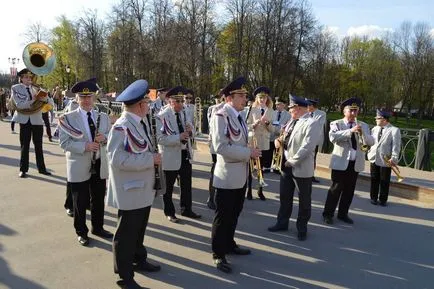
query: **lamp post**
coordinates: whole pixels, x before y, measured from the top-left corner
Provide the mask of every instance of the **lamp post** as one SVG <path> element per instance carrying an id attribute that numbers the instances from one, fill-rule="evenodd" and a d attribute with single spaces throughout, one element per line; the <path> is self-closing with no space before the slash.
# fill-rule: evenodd
<path id="1" fill-rule="evenodd" d="M 115 79 L 115 92 L 117 92 L 118 82 L 118 77 L 113 78 Z"/>
<path id="2" fill-rule="evenodd" d="M 69 90 L 70 82 L 70 75 L 71 69 L 69 65 L 66 65 L 65 68 L 65 70 L 67 74 L 67 90 Z"/>

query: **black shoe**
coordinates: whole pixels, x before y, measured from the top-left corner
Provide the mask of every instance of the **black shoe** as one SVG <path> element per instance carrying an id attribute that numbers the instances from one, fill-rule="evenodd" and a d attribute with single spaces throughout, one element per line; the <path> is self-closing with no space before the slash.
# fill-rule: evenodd
<path id="1" fill-rule="evenodd" d="M 201 218 L 201 215 L 197 214 L 192 211 L 189 211 L 181 213 L 181 215 L 186 217 L 194 219 L 198 219 Z"/>
<path id="2" fill-rule="evenodd" d="M 108 239 L 113 237 L 113 234 L 110 232 L 102 228 L 97 230 L 92 230 L 92 234 L 100 237 Z"/>
<path id="3" fill-rule="evenodd" d="M 266 199 L 262 191 L 262 188 L 260 188 L 257 193 L 260 200 L 265 201 Z"/>
<path id="4" fill-rule="evenodd" d="M 46 170 L 41 170 L 43 171 L 39 171 L 40 174 L 47 175 L 53 175 L 51 173 Z"/>
<path id="5" fill-rule="evenodd" d="M 71 217 L 75 216 L 74 215 L 73 210 L 71 209 L 66 209 L 66 214 Z"/>
<path id="6" fill-rule="evenodd" d="M 354 224 L 354 221 L 346 215 L 347 216 L 338 216 L 337 218 L 342 221 L 349 224 Z"/>
<path id="7" fill-rule="evenodd" d="M 87 246 L 89 243 L 89 238 L 87 236 L 83 237 L 84 236 L 78 236 L 78 242 L 83 246 Z"/>
<path id="8" fill-rule="evenodd" d="M 238 247 L 234 247 L 229 253 L 229 254 L 242 255 L 247 255 L 251 254 L 251 250 L 243 248 Z"/>
<path id="9" fill-rule="evenodd" d="M 207 202 L 208 209 L 209 208 L 213 210 L 217 209 L 216 208 L 216 206 L 214 202 L 209 200 Z"/>
<path id="10" fill-rule="evenodd" d="M 321 182 L 314 177 L 312 177 L 312 182 L 316 183 L 320 183 Z"/>
<path id="11" fill-rule="evenodd" d="M 213 261 L 216 266 L 217 269 L 225 273 L 231 273 L 232 271 L 231 265 L 227 262 L 225 258 L 216 258 L 218 259 L 214 259 Z"/>
<path id="12" fill-rule="evenodd" d="M 374 205 L 378 205 L 378 201 L 376 200 L 372 200 L 372 198 L 370 202 L 372 202 L 370 203 Z"/>
<path id="13" fill-rule="evenodd" d="M 288 226 L 286 226 L 275 224 L 275 225 L 268 228 L 268 231 L 273 232 L 282 231 L 286 231 L 288 230 Z"/>
<path id="14" fill-rule="evenodd" d="M 25 172 L 20 172 L 19 175 L 20 178 L 27 178 L 27 173 Z"/>
<path id="15" fill-rule="evenodd" d="M 160 265 L 156 265 L 152 264 L 146 260 L 144 261 L 143 261 L 134 265 L 134 270 L 139 271 L 153 272 L 157 272 L 161 270 L 161 266 Z"/>
<path id="16" fill-rule="evenodd" d="M 379 202 L 380 206 L 385 207 L 387 206 L 387 203 L 385 202 L 380 202 L 380 204 Z"/>
<path id="17" fill-rule="evenodd" d="M 52 137 L 49 137 L 49 142 L 53 142 Z"/>
<path id="18" fill-rule="evenodd" d="M 333 224 L 333 218 L 329 216 L 323 216 L 323 220 L 325 223 L 330 225 Z"/>
<path id="19" fill-rule="evenodd" d="M 167 216 L 167 218 L 170 222 L 174 223 L 178 223 L 179 221 L 179 219 L 174 215 L 172 216 Z"/>
<path id="20" fill-rule="evenodd" d="M 307 238 L 307 232 L 298 232 L 297 237 L 299 241 L 305 241 Z"/>
<path id="21" fill-rule="evenodd" d="M 123 289 L 139 289 L 144 288 L 137 283 L 136 283 L 134 279 L 129 279 L 131 280 L 120 280 L 116 282 L 119 287 Z"/>

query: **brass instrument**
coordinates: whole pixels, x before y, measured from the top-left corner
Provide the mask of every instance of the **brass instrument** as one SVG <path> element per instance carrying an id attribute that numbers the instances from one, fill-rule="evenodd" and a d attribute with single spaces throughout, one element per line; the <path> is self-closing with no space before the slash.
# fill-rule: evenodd
<path id="1" fill-rule="evenodd" d="M 391 159 L 392 158 L 388 155 L 383 155 L 383 159 L 385 162 L 387 166 L 391 167 L 392 171 L 394 172 L 397 177 L 397 181 L 400 182 L 402 182 L 404 178 L 400 175 L 400 171 L 398 167 L 394 164 L 392 164 Z"/>
<path id="2" fill-rule="evenodd" d="M 273 153 L 271 168 L 280 172 L 281 172 L 282 163 L 283 159 L 283 141 L 284 131 L 283 129 L 278 138 L 278 140 L 280 140 L 281 144 L 278 149 L 276 147 Z"/>
<path id="3" fill-rule="evenodd" d="M 46 75 L 53 71 L 56 63 L 56 58 L 54 53 L 52 49 L 45 44 L 40 42 L 35 42 L 27 45 L 24 49 L 22 57 L 23 61 L 25 65 L 35 76 L 32 82 L 36 82 L 36 77 Z M 48 93 L 39 86 L 32 83 L 31 87 L 32 93 L 35 96 L 35 100 L 32 105 L 30 109 L 20 109 L 16 108 L 16 104 L 12 102 L 12 106 L 19 112 L 23 114 L 33 114 L 39 111 L 46 112 L 52 110 L 52 105 L 48 103 Z"/>
<path id="4" fill-rule="evenodd" d="M 256 178 L 258 182 L 258 186 L 261 187 L 265 187 L 269 185 L 265 183 L 262 172 L 262 169 L 259 156 L 258 158 L 252 159 L 254 158 L 250 158 L 250 162 L 249 165 L 252 177 Z M 253 137 L 252 140 L 252 145 L 255 149 L 257 146 L 257 141 L 255 137 Z"/>
<path id="5" fill-rule="evenodd" d="M 363 136 L 363 130 L 361 126 L 360 127 L 360 132 L 358 132 L 358 136 L 359 146 L 361 150 L 361 151 L 366 152 L 369 150 L 369 146 L 365 143 Z M 356 117 L 355 120 L 355 124 L 358 125 L 360 125 L 359 124 Z"/>

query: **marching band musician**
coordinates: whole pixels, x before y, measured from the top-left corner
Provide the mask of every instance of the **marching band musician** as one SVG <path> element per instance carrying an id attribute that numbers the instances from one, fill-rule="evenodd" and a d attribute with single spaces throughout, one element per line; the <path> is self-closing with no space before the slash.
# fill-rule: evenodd
<path id="1" fill-rule="evenodd" d="M 148 123 L 143 120 L 149 112 L 148 84 L 146 80 L 138 80 L 130 84 L 115 100 L 123 103 L 124 110 L 120 118 L 116 121 L 111 130 L 108 139 L 107 151 L 109 160 L 109 181 L 107 197 L 107 205 L 118 209 L 118 223 L 113 241 L 114 269 L 115 273 L 119 275 L 120 279 L 117 283 L 121 288 L 129 289 L 142 288 L 134 281 L 134 270 L 152 272 L 160 271 L 160 265 L 151 264 L 147 259 L 147 251 L 143 243 L 151 208 L 155 195 L 154 185 L 155 181 L 154 165 L 159 165 L 161 161 L 161 155 L 155 152 L 151 138 L 151 130 Z"/>
<path id="2" fill-rule="evenodd" d="M 214 210 L 216 209 L 215 202 L 215 189 L 213 186 L 213 182 L 215 166 L 217 160 L 217 156 L 214 149 L 212 141 L 212 121 L 214 117 L 215 112 L 222 108 L 225 103 L 225 97 L 220 94 L 215 95 L 214 98 L 216 103 L 208 108 L 207 114 L 209 127 L 209 132 L 208 136 L 210 152 L 212 157 L 212 165 L 210 173 L 209 186 L 209 196 L 207 200 L 207 205 L 210 209 Z"/>
<path id="3" fill-rule="evenodd" d="M 67 179 L 72 193 L 74 226 L 78 238 L 78 242 L 83 246 L 89 245 L 88 229 L 86 225 L 86 209 L 90 201 L 91 221 L 92 227 L 91 232 L 95 235 L 104 238 L 110 238 L 114 235 L 103 228 L 104 218 L 104 200 L 106 189 L 106 180 L 108 176 L 108 167 L 106 151 L 106 141 L 111 126 L 109 116 L 104 113 L 99 113 L 93 109 L 94 103 L 94 98 L 98 89 L 94 81 L 83 81 L 75 84 L 70 90 L 78 95 L 79 108 L 62 116 L 59 120 L 60 132 L 59 130 L 60 147 L 66 152 L 67 168 Z"/>
<path id="4" fill-rule="evenodd" d="M 257 148 L 248 148 L 248 132 L 246 123 L 240 114 L 246 104 L 247 90 L 243 87 L 246 81 L 244 77 L 239 77 L 224 88 L 222 92 L 226 97 L 226 103 L 220 110 L 215 113 L 212 123 L 212 140 L 217 156 L 217 160 L 214 173 L 213 185 L 216 189 L 216 194 L 215 198 L 216 206 L 215 216 L 212 227 L 212 243 L 213 259 L 217 269 L 227 273 L 232 271 L 231 265 L 226 261 L 226 254 L 246 255 L 250 254 L 250 250 L 241 248 L 235 243 L 234 236 L 238 219 L 243 207 L 246 184 L 249 168 L 248 166 L 250 158 L 259 158 L 261 155 L 261 150 Z"/>
<path id="5" fill-rule="evenodd" d="M 33 95 L 31 87 L 34 74 L 26 68 L 18 72 L 20 83 L 16 84 L 11 87 L 11 97 L 17 108 L 12 120 L 20 124 L 20 144 L 21 148 L 20 167 L 19 178 L 26 178 L 29 165 L 29 152 L 30 142 L 32 138 L 35 150 L 37 168 L 40 174 L 47 175 L 51 175 L 51 173 L 47 171 L 44 160 L 43 151 L 43 127 L 44 123 L 41 110 L 35 112 L 31 114 L 24 114 L 19 111 L 22 109 L 30 109 L 36 99 L 36 95 Z M 54 104 L 51 98 L 48 98 L 48 103 L 52 105 Z"/>
<path id="6" fill-rule="evenodd" d="M 155 115 L 159 113 L 162 109 L 164 107 L 167 105 L 167 99 L 166 95 L 169 89 L 164 87 L 162 88 L 157 89 L 157 96 L 156 100 L 152 103 L 152 108 Z"/>
<path id="7" fill-rule="evenodd" d="M 339 201 L 339 206 L 337 218 L 342 221 L 349 224 L 355 223 L 348 215 L 349 208 L 353 199 L 358 173 L 364 170 L 365 162 L 365 154 L 361 149 L 361 143 L 372 146 L 374 141 L 370 133 L 367 123 L 356 121 L 361 103 L 359 98 L 353 97 L 342 102 L 341 109 L 343 110 L 344 118 L 331 122 L 329 136 L 330 140 L 334 145 L 330 163 L 332 184 L 328 191 L 323 213 L 324 222 L 328 224 L 333 224 L 333 216 Z"/>
<path id="8" fill-rule="evenodd" d="M 377 125 L 372 129 L 371 134 L 374 139 L 375 143 L 370 149 L 367 155 L 370 162 L 371 184 L 370 192 L 371 204 L 378 205 L 378 194 L 379 196 L 379 204 L 382 206 L 386 206 L 389 192 L 390 179 L 391 173 L 391 165 L 395 167 L 398 163 L 401 146 L 401 136 L 400 129 L 390 124 L 389 119 L 391 115 L 390 113 L 384 110 L 377 110 L 375 120 Z M 390 165 L 385 162 L 385 157 L 390 159 Z"/>
<path id="9" fill-rule="evenodd" d="M 177 86 L 167 92 L 167 97 L 169 97 L 169 105 L 158 114 L 156 119 L 157 125 L 157 134 L 159 147 L 162 155 L 162 167 L 164 172 L 166 184 L 166 191 L 163 196 L 164 206 L 164 212 L 168 220 L 177 224 L 179 220 L 175 215 L 175 208 L 172 200 L 172 196 L 174 184 L 178 174 L 180 178 L 180 197 L 181 215 L 187 217 L 196 219 L 202 217 L 192 211 L 192 151 L 190 139 L 193 133 L 193 125 L 187 121 L 182 111 L 185 92 L 183 86 Z"/>
<path id="10" fill-rule="evenodd" d="M 280 100 L 280 98 L 276 97 L 275 100 L 276 108 L 272 121 L 272 126 L 273 124 L 272 131 L 270 137 L 270 151 L 273 153 L 275 150 L 275 146 L 274 141 L 279 137 L 283 127 L 291 120 L 291 116 L 285 108 L 286 104 L 284 100 Z M 270 168 L 270 171 L 273 171 L 273 168 Z M 271 157 L 273 156 L 272 154 Z"/>
<path id="11" fill-rule="evenodd" d="M 273 103 L 270 96 L 270 88 L 263 86 L 256 88 L 253 94 L 255 96 L 255 100 L 252 105 L 250 113 L 246 120 L 249 130 L 249 137 L 251 138 L 256 137 L 257 145 L 262 151 L 262 156 L 260 160 L 262 168 L 257 168 L 260 169 L 264 168 L 264 172 L 270 169 L 271 164 L 270 149 L 270 133 L 272 130 L 272 124 L 271 122 L 274 114 Z M 252 182 L 250 176 L 249 178 L 247 194 L 247 199 L 252 200 Z M 260 199 L 265 201 L 266 199 L 263 193 L 263 188 L 260 186 L 257 192 Z"/>
<path id="12" fill-rule="evenodd" d="M 311 117 L 318 121 L 320 128 L 320 137 L 319 137 L 317 146 L 315 147 L 314 168 L 315 170 L 316 166 L 316 160 L 319 147 L 322 147 L 322 145 L 324 141 L 324 127 L 326 123 L 326 112 L 321 110 L 317 107 L 319 101 L 318 100 L 310 99 L 306 99 L 309 103 L 308 110 Z M 319 179 L 318 181 L 313 175 L 312 181 L 316 183 L 319 183 Z"/>
<path id="13" fill-rule="evenodd" d="M 314 154 L 315 146 L 318 142 L 320 126 L 318 125 L 317 121 L 310 117 L 307 107 L 309 103 L 305 99 L 295 96 L 291 96 L 289 108 L 291 115 L 291 120 L 285 128 L 285 132 L 282 140 L 277 139 L 274 145 L 278 148 L 283 145 L 283 151 L 280 184 L 280 206 L 276 224 L 267 229 L 272 232 L 288 230 L 290 216 L 292 212 L 294 192 L 296 188 L 299 190 L 299 208 L 296 226 L 298 232 L 297 236 L 300 241 L 304 241 L 307 237 L 307 225 L 311 215 L 312 178 L 314 171 Z"/>
<path id="14" fill-rule="evenodd" d="M 193 124 L 194 124 L 195 105 L 196 104 L 192 104 L 194 94 L 193 90 L 189 89 L 186 89 L 185 91 L 184 102 L 184 106 L 183 108 L 185 112 L 187 117 L 187 121 Z"/>

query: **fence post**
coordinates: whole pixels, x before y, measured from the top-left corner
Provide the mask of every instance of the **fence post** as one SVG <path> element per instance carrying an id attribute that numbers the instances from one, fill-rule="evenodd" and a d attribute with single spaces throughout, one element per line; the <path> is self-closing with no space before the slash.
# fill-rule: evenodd
<path id="1" fill-rule="evenodd" d="M 431 171 L 430 149 L 430 131 L 427 129 L 422 129 L 419 131 L 419 135 L 417 148 L 415 162 L 415 169 L 429 171 Z"/>

